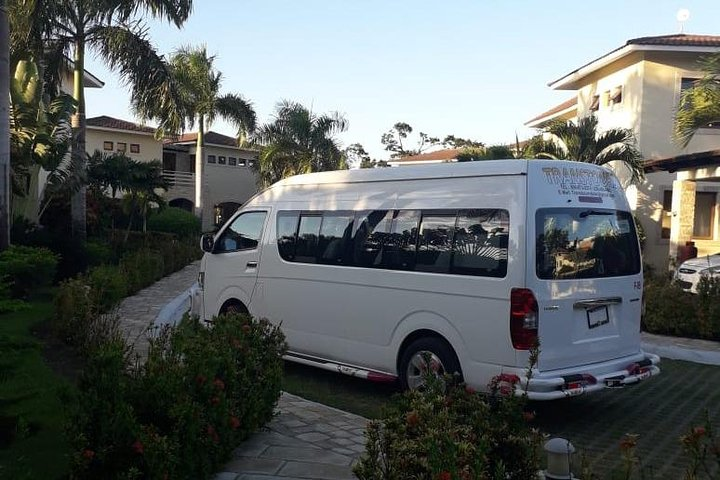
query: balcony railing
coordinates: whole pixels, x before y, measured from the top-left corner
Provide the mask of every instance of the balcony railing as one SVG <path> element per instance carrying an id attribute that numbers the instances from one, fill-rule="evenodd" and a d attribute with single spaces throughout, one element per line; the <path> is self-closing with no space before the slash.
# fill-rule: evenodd
<path id="1" fill-rule="evenodd" d="M 162 174 L 165 179 L 169 182 L 171 188 L 194 187 L 195 183 L 195 174 L 192 172 L 179 171 L 171 170 L 163 170 Z"/>

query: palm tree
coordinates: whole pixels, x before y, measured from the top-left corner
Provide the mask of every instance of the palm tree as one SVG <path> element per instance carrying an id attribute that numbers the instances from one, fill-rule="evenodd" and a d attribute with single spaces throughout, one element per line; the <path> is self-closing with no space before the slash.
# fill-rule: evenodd
<path id="1" fill-rule="evenodd" d="M 321 115 L 315 114 L 301 104 L 285 100 L 277 105 L 274 121 L 261 127 L 255 137 L 255 141 L 263 147 L 259 159 L 254 165 L 259 175 L 260 186 L 266 187 L 286 177 L 298 174 L 348 168 L 345 155 L 334 136 L 347 129 L 347 120 L 337 112 Z"/>
<path id="2" fill-rule="evenodd" d="M 27 36 L 16 39 L 20 45 L 26 41 L 24 51 L 37 52 L 39 36 L 43 39 L 42 48 L 56 52 L 54 65 L 58 65 L 58 59 L 72 52 L 73 96 L 78 105 L 72 120 L 72 149 L 73 164 L 78 165 L 83 171 L 86 167 L 85 136 L 85 103 L 83 83 L 86 51 L 91 49 L 131 87 L 131 95 L 139 103 L 164 101 L 170 109 L 177 94 L 167 65 L 148 40 L 147 31 L 139 18 L 144 18 L 145 14 L 170 21 L 180 27 L 188 17 L 192 8 L 192 0 L 64 0 L 36 0 L 32 2 L 12 0 L 11 15 L 19 25 L 31 23 L 24 31 L 30 32 Z M 86 235 L 86 191 L 83 186 L 73 197 L 71 210 L 73 233 L 83 240 Z"/>
<path id="3" fill-rule="evenodd" d="M 565 159 L 601 165 L 605 165 L 616 162 L 624 166 L 630 175 L 630 182 L 636 184 L 640 182 L 644 176 L 641 154 L 637 147 L 634 133 L 631 129 L 615 128 L 600 132 L 598 130 L 598 119 L 593 115 L 580 118 L 575 122 L 570 120 L 556 122 L 548 126 L 544 131 L 551 136 L 551 140 L 543 142 L 535 156 L 536 158 Z"/>
<path id="4" fill-rule="evenodd" d="M 143 118 L 159 120 L 158 131 L 160 135 L 176 135 L 188 128 L 192 129 L 197 123 L 198 130 L 196 142 L 195 163 L 195 213 L 201 218 L 203 209 L 202 194 L 202 186 L 204 159 L 204 134 L 218 116 L 235 125 L 237 129 L 238 144 L 243 144 L 256 127 L 256 114 L 250 102 L 246 101 L 241 95 L 232 93 L 220 94 L 222 74 L 213 67 L 215 56 L 209 56 L 205 46 L 197 48 L 187 47 L 179 49 L 170 60 L 171 71 L 180 95 L 180 99 L 170 110 L 165 102 L 134 102 L 135 109 Z"/>
<path id="5" fill-rule="evenodd" d="M 168 181 L 162 176 L 162 163 L 158 160 L 154 160 L 150 162 L 141 162 L 130 159 L 128 172 L 123 184 L 120 188 L 126 192 L 125 199 L 125 203 L 129 216 L 129 221 L 125 236 L 125 241 L 127 241 L 134 219 L 135 213 L 139 212 L 143 221 L 143 231 L 146 231 L 146 223 L 148 210 L 153 202 L 161 206 L 164 202 L 162 196 L 158 194 L 157 190 L 167 191 L 169 187 Z"/>
<path id="6" fill-rule="evenodd" d="M 6 0 L 0 0 L 0 252 L 9 247 L 10 237 L 10 154 L 9 129 L 9 33 L 6 6 Z"/>
<path id="7" fill-rule="evenodd" d="M 696 132 L 701 128 L 720 122 L 720 54 L 714 54 L 703 58 L 699 63 L 704 74 L 703 78 L 695 82 L 692 87 L 687 89 L 682 92 L 676 114 L 674 129 L 675 138 L 682 147 L 686 147 Z"/>

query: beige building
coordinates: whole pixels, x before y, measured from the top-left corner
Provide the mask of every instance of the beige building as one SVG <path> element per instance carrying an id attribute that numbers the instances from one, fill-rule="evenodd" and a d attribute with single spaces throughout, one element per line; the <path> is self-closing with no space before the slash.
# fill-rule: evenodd
<path id="1" fill-rule="evenodd" d="M 123 153 L 138 161 L 162 161 L 163 175 L 170 183 L 170 188 L 165 195 L 170 205 L 194 211 L 195 167 L 195 151 L 196 133 L 185 134 L 174 140 L 155 140 L 154 128 L 107 116 L 101 116 L 87 119 L 86 147 L 88 152 Z M 210 131 L 205 134 L 205 161 L 202 185 L 203 210 L 202 214 L 203 230 L 209 230 L 222 223 L 257 191 L 256 175 L 252 167 L 257 157 L 257 152 L 237 147 L 234 138 Z"/>
<path id="2" fill-rule="evenodd" d="M 644 253 L 646 262 L 661 268 L 667 266 L 668 258 L 676 256 L 678 246 L 694 240 L 700 255 L 720 252 L 720 216 L 718 212 L 720 165 L 712 151 L 720 148 L 720 125 L 710 125 L 700 130 L 686 148 L 681 148 L 673 139 L 674 116 L 682 91 L 702 76 L 698 63 L 702 56 L 720 51 L 720 36 L 676 34 L 662 36 L 637 38 L 549 83 L 552 89 L 574 91 L 573 97 L 562 104 L 528 121 L 527 126 L 540 128 L 557 119 L 568 120 L 592 114 L 597 116 L 600 129 L 629 128 L 635 132 L 640 150 L 646 159 L 647 178 L 641 186 L 628 186 L 626 191 L 632 208 L 636 211 L 647 235 Z M 688 155 L 705 152 L 700 167 L 696 159 L 688 162 Z M 619 177 L 627 184 L 628 173 L 616 167 Z"/>

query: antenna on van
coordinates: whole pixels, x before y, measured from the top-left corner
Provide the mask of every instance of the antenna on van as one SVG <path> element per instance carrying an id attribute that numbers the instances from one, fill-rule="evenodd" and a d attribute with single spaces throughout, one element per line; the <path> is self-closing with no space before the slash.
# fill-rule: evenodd
<path id="1" fill-rule="evenodd" d="M 681 35 L 684 31 L 684 26 L 685 22 L 689 19 L 690 15 L 690 11 L 688 9 L 682 8 L 683 9 L 679 9 L 676 15 L 676 18 L 679 23 L 679 32 Z"/>

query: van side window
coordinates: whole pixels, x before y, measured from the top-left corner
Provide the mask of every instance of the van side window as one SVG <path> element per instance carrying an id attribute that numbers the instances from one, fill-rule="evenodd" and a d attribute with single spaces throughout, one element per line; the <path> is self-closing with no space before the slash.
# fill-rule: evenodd
<path id="1" fill-rule="evenodd" d="M 224 230 L 221 236 L 216 243 L 215 253 L 219 253 L 253 249 L 257 248 L 261 236 L 266 215 L 266 212 L 248 212 L 242 214 L 234 219 L 232 223 Z"/>
<path id="2" fill-rule="evenodd" d="M 326 212 L 323 214 L 318 247 L 318 262 L 326 264 L 349 264 L 351 259 L 349 245 L 351 234 L 354 215 L 352 213 Z"/>
<path id="3" fill-rule="evenodd" d="M 457 274 L 496 277 L 505 277 L 507 270 L 509 228 L 509 213 L 505 210 L 461 210 L 458 214 L 454 245 L 453 261 L 451 273 Z"/>
<path id="4" fill-rule="evenodd" d="M 423 212 L 418 243 L 416 265 L 414 270 L 419 271 L 441 273 L 448 273 L 450 269 L 452 250 L 456 219 L 456 212 L 439 213 L 427 213 Z"/>
<path id="5" fill-rule="evenodd" d="M 395 212 L 390 232 L 383 249 L 383 254 L 385 258 L 384 264 L 387 268 L 401 270 L 415 270 L 415 265 L 416 245 L 417 241 L 420 212 L 411 210 L 403 210 Z"/>
<path id="6" fill-rule="evenodd" d="M 297 232 L 299 216 L 297 212 L 283 212 L 278 213 L 277 222 L 277 240 L 278 248 L 281 258 L 287 261 L 293 261 L 295 257 L 296 234 Z"/>
<path id="7" fill-rule="evenodd" d="M 390 226 L 393 216 L 393 211 L 385 210 L 375 210 L 358 212 L 355 218 L 356 229 L 354 234 L 352 243 L 353 247 L 353 264 L 358 267 L 375 268 L 381 267 L 384 264 L 382 248 L 387 238 Z"/>
<path id="8" fill-rule="evenodd" d="M 322 216 L 315 214 L 309 215 L 305 214 L 301 214 L 296 243 L 295 257 L 294 261 L 306 263 L 316 263 L 317 259 L 318 241 L 319 239 Z"/>

